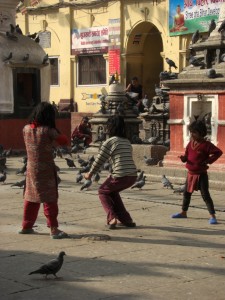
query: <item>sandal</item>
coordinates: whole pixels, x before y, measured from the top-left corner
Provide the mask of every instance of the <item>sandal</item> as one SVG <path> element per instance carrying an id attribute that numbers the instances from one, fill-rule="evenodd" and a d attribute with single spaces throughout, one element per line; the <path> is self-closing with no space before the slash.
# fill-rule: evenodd
<path id="1" fill-rule="evenodd" d="M 187 218 L 187 216 L 182 214 L 183 213 L 178 213 L 174 214 L 170 217 L 175 218 Z"/>
<path id="2" fill-rule="evenodd" d="M 109 223 L 105 226 L 109 229 L 116 229 L 117 221 L 116 219 L 111 219 L 113 220 L 109 221 L 114 223 Z"/>
<path id="3" fill-rule="evenodd" d="M 62 231 L 59 230 L 55 233 L 51 233 L 51 235 L 50 235 L 52 239 L 62 239 L 67 238 L 70 236 L 68 234 Z"/>
<path id="4" fill-rule="evenodd" d="M 211 225 L 218 224 L 217 219 L 212 217 L 209 219 L 209 224 Z"/>
<path id="5" fill-rule="evenodd" d="M 20 234 L 34 234 L 35 232 L 32 228 L 28 228 L 26 229 L 22 229 L 17 232 Z"/>

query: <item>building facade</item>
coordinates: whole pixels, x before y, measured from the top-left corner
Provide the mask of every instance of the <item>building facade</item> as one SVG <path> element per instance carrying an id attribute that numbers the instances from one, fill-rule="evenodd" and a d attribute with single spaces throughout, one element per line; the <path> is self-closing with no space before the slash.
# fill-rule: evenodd
<path id="1" fill-rule="evenodd" d="M 107 93 L 110 76 L 117 72 L 121 83 L 126 87 L 133 76 L 137 76 L 149 99 L 154 96 L 155 85 L 159 85 L 159 72 L 169 70 L 165 58 L 168 57 L 174 61 L 180 71 L 186 64 L 186 59 L 191 38 L 191 34 L 169 36 L 169 1 L 84 1 L 80 0 L 72 1 L 43 0 L 30 7 L 31 0 L 25 0 L 24 4 L 27 8 L 27 13 L 17 12 L 17 22 L 25 34 L 32 34 L 37 33 L 41 44 L 50 59 L 51 73 L 50 100 L 59 103 L 63 100 L 75 100 L 77 112 L 98 112 L 100 105 L 100 96 Z"/>

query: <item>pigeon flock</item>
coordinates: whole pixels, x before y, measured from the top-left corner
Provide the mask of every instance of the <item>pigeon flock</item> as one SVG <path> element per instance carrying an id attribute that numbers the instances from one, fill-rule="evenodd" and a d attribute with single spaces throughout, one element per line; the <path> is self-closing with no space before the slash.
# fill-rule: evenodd
<path id="1" fill-rule="evenodd" d="M 73 180 L 75 185 L 77 184 L 80 185 L 80 191 L 88 191 L 93 184 L 99 185 L 101 181 L 101 176 L 108 176 L 112 171 L 112 166 L 110 162 L 106 161 L 99 172 L 93 175 L 92 180 L 88 180 L 84 179 L 84 174 L 90 170 L 91 166 L 95 159 L 94 155 L 88 156 L 88 158 L 81 157 L 82 154 L 73 155 L 69 149 L 63 148 L 57 147 L 59 148 L 53 148 L 53 155 L 54 159 L 61 160 L 61 164 L 64 161 L 65 168 L 62 171 L 59 166 L 55 164 L 55 168 L 57 175 L 57 182 L 59 186 L 64 180 L 60 173 L 63 173 L 63 171 L 74 172 L 75 170 L 75 176 Z M 5 150 L 1 144 L 0 146 L 0 183 L 4 184 L 8 181 L 7 170 L 7 160 L 12 154 L 12 149 Z M 22 164 L 22 166 L 14 172 L 18 176 L 23 176 L 23 179 L 10 183 L 10 187 L 24 189 L 26 182 L 27 156 L 24 156 L 20 161 Z M 147 178 L 143 170 L 139 171 L 136 181 L 131 188 L 132 189 L 144 190 Z M 185 185 L 182 185 L 175 189 L 172 184 L 165 175 L 163 175 L 161 181 L 163 188 L 172 189 L 174 194 L 179 194 L 183 193 Z M 144 154 L 143 161 L 146 166 L 159 166 L 160 160 L 156 158 L 148 157 Z M 155 142 L 152 140 L 153 144 Z"/>

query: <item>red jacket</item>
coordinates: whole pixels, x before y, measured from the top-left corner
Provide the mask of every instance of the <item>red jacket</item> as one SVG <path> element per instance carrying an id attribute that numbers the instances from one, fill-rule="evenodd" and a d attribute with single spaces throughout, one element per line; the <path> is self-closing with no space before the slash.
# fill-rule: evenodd
<path id="1" fill-rule="evenodd" d="M 186 149 L 185 154 L 186 168 L 190 171 L 196 173 L 200 173 L 204 172 L 209 168 L 207 164 L 211 164 L 217 160 L 223 153 L 221 150 L 209 141 L 204 141 L 199 144 L 195 147 L 194 146 L 193 141 L 190 141 L 187 146 Z"/>

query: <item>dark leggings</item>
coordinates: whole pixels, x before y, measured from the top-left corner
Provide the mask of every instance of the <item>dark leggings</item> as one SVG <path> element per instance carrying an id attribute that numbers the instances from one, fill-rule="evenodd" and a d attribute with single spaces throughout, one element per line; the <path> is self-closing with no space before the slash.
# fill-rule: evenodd
<path id="1" fill-rule="evenodd" d="M 215 212 L 213 201 L 210 195 L 208 188 L 209 188 L 208 175 L 207 173 L 203 173 L 205 174 L 201 174 L 199 180 L 199 185 L 198 187 L 201 193 L 201 195 L 203 199 L 206 204 L 208 210 L 211 215 L 216 213 Z M 192 193 L 187 192 L 187 181 L 186 184 L 185 190 L 183 194 L 183 200 L 182 209 L 183 211 L 187 211 L 189 207 Z"/>

